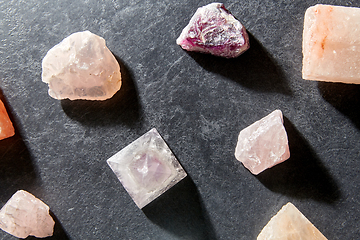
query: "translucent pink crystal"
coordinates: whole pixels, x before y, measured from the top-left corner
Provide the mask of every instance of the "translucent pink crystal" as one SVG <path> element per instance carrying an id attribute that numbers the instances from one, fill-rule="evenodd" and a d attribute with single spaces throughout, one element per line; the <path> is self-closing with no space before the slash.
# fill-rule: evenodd
<path id="1" fill-rule="evenodd" d="M 156 129 L 152 129 L 113 156 L 107 160 L 107 162 L 131 197 L 139 208 L 142 208 L 187 176 L 187 175 L 169 148 L 159 134 Z"/>
<path id="2" fill-rule="evenodd" d="M 235 155 L 236 159 L 242 162 L 244 166 L 250 170 L 254 174 L 258 174 L 268 168 L 269 168 L 286 160 L 290 157 L 287 134 L 283 125 L 283 121 L 282 112 L 279 110 L 275 110 L 267 116 L 249 126 L 241 131 L 238 137 L 237 145 L 235 151 Z"/>
<path id="3" fill-rule="evenodd" d="M 360 63 L 359 59 L 360 51 L 360 8 L 325 5 L 318 4 L 307 9 L 304 18 L 303 41 L 303 66 L 302 73 L 303 79 L 311 80 L 348 83 L 360 84 Z"/>
<path id="4" fill-rule="evenodd" d="M 327 240 L 327 238 L 306 218 L 293 204 L 289 202 L 281 208 L 281 209 L 268 223 L 262 230 L 258 236 L 257 240 L 313 240 Z"/>
<path id="5" fill-rule="evenodd" d="M 233 58 L 237 57 L 249 48 L 249 38 L 245 28 L 241 23 L 232 16 L 222 3 L 212 3 L 205 6 L 198 8 L 188 25 L 184 28 L 181 34 L 176 41 L 183 49 L 190 51 L 195 51 L 213 54 L 214 55 L 229 58 Z"/>
<path id="6" fill-rule="evenodd" d="M 0 211 L 0 228 L 5 231 L 19 238 L 25 238 L 29 236 L 29 235 L 41 238 L 47 237 L 53 235 L 54 227 L 55 222 L 49 214 L 49 207 L 44 203 L 40 200 L 35 197 L 31 194 L 23 190 L 19 190 L 14 194 L 2 208 Z"/>
<path id="7" fill-rule="evenodd" d="M 121 77 L 119 64 L 111 52 L 106 46 L 104 39 L 88 31 L 74 33 L 48 51 L 42 62 L 42 81 L 49 84 L 49 95 L 56 99 L 63 99 L 68 98 L 71 100 L 79 99 L 94 100 L 105 100 L 112 97 L 121 87 Z"/>

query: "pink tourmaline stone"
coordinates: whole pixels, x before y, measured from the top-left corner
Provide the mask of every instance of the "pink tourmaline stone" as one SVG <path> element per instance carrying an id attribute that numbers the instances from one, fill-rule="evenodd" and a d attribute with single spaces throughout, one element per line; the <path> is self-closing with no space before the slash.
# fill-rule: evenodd
<path id="1" fill-rule="evenodd" d="M 106 46 L 104 39 L 88 31 L 73 33 L 48 51 L 42 62 L 42 81 L 48 84 L 49 88 L 48 92 L 50 96 L 56 99 L 68 99 L 73 100 L 77 99 L 92 100 L 105 100 L 110 98 L 121 88 L 121 79 L 120 66 L 112 53 Z"/>
<path id="2" fill-rule="evenodd" d="M 293 204 L 289 202 L 281 208 L 281 210 L 274 216 L 262 230 L 258 236 L 256 240 L 327 240 L 327 238 L 306 218 Z"/>
<path id="3" fill-rule="evenodd" d="M 55 223 L 53 219 L 49 214 L 49 207 L 44 203 L 31 194 L 23 190 L 20 190 L 15 193 L 1 209 L 0 212 L 0 228 L 10 234 L 15 236 L 19 238 L 25 238 L 29 236 L 29 235 L 41 238 L 47 237 L 53 235 L 54 227 Z"/>
<path id="4" fill-rule="evenodd" d="M 348 83 L 360 84 L 360 63 L 359 59 L 360 51 L 360 8 L 325 5 L 318 4 L 307 9 L 304 18 L 303 41 L 303 64 L 302 75 L 303 79 L 311 80 Z"/>
<path id="5" fill-rule="evenodd" d="M 159 134 L 156 129 L 152 129 L 107 160 L 108 164 L 139 208 L 142 208 L 187 176 L 187 175 L 179 163 L 174 155 Z"/>
<path id="6" fill-rule="evenodd" d="M 283 121 L 282 112 L 279 110 L 275 110 L 267 116 L 249 126 L 241 131 L 238 137 L 237 145 L 235 151 L 235 158 L 244 164 L 243 165 L 247 168 L 254 174 L 258 174 L 268 168 L 269 168 L 286 160 L 290 157 L 287 134 L 283 125 Z"/>
<path id="7" fill-rule="evenodd" d="M 2 101 L 0 99 L 0 140 L 13 136 L 15 133 L 15 131 L 11 121 L 8 115 L 5 107 Z"/>
<path id="8" fill-rule="evenodd" d="M 222 3 L 212 3 L 205 6 L 198 8 L 188 25 L 184 28 L 181 34 L 176 41 L 176 43 L 186 50 L 191 51 L 195 51 L 212 54 L 218 56 L 229 58 L 233 58 L 237 57 L 249 48 L 249 38 L 245 28 L 241 23 L 232 16 Z"/>

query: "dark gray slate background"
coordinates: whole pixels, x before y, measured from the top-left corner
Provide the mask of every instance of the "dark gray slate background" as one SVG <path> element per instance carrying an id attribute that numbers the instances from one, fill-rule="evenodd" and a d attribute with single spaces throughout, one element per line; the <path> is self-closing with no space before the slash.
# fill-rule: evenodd
<path id="1" fill-rule="evenodd" d="M 174 42 L 197 8 L 211 2 L 206 1 L 144 0 L 101 1 L 91 0 L 64 1 L 2 0 L 0 4 L 0 82 L 1 95 L 16 127 L 16 136 L 0 141 L 0 207 L 19 189 L 27 190 L 48 204 L 56 220 L 55 235 L 49 239 L 232 239 L 254 240 L 267 222 L 285 204 L 290 201 L 329 239 L 358 239 L 360 235 L 360 100 L 360 86 L 306 81 L 301 78 L 303 16 L 307 8 L 320 1 L 224 1 L 225 6 L 246 26 L 250 35 L 251 48 L 238 58 L 229 60 L 197 53 L 187 53 Z M 120 62 L 124 87 L 111 99 L 103 102 L 56 100 L 47 95 L 47 85 L 41 82 L 41 62 L 47 51 L 71 33 L 87 30 L 105 38 L 108 47 Z M 138 209 L 106 163 L 107 159 L 153 127 L 157 128 L 188 174 L 188 177 L 142 210 Z M 285 117 L 285 127 L 288 133 L 291 155 L 289 160 L 257 176 L 253 175 L 233 157 L 239 131 L 276 109 L 281 109 Z M 360 1 L 325 1 L 322 3 L 360 7 Z M 17 239 L 6 233 L 0 231 L 0 239 Z"/>

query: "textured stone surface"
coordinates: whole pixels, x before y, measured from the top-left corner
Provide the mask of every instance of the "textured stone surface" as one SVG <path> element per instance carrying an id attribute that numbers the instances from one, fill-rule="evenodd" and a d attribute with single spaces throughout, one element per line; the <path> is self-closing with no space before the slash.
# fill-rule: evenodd
<path id="1" fill-rule="evenodd" d="M 229 13 L 222 3 L 212 3 L 205 6 L 198 8 L 194 15 L 187 26 L 183 30 L 176 42 L 184 49 L 190 51 L 195 51 L 213 54 L 214 55 L 229 58 L 233 58 L 238 56 L 248 49 L 250 47 L 249 40 L 245 27 Z"/>
<path id="2" fill-rule="evenodd" d="M 305 15 L 303 35 L 303 68 L 302 73 L 304 79 L 311 80 L 339 82 L 360 84 L 360 61 L 359 57 L 360 53 L 360 8 L 345 7 L 326 5 L 317 5 L 307 9 Z"/>
<path id="3" fill-rule="evenodd" d="M 0 140 L 13 136 L 15 133 L 15 131 L 11 121 L 8 115 L 5 107 L 2 101 L 0 99 Z"/>
<path id="4" fill-rule="evenodd" d="M 121 77 L 119 64 L 108 48 L 106 47 L 104 39 L 88 31 L 73 33 L 48 51 L 42 62 L 42 81 L 49 84 L 49 95 L 54 98 L 59 99 L 63 99 L 68 98 L 72 100 L 78 99 L 95 100 L 105 100 L 112 97 L 121 87 Z"/>
<path id="5" fill-rule="evenodd" d="M 156 129 L 152 129 L 110 158 L 107 161 L 109 165 L 132 198 L 138 207 L 142 208 L 177 183 L 187 175 L 173 154 L 159 134 Z"/>
<path id="6" fill-rule="evenodd" d="M 256 240 L 326 240 L 322 233 L 298 210 L 293 204 L 289 202 L 281 208 L 281 209 L 268 223 L 262 230 L 258 236 Z"/>
<path id="7" fill-rule="evenodd" d="M 2 208 L 0 211 L 0 228 L 8 233 L 20 238 L 25 238 L 30 235 L 41 238 L 51 236 L 53 235 L 54 227 L 55 222 L 49 214 L 49 207 L 44 203 L 40 200 L 35 197 L 31 194 L 23 190 L 19 190 L 14 194 Z"/>
<path id="8" fill-rule="evenodd" d="M 284 161 L 290 157 L 287 134 L 283 125 L 282 111 L 278 110 L 272 111 L 272 113 L 242 130 L 239 135 L 237 145 L 235 151 L 235 155 L 236 159 L 242 162 L 244 166 L 250 170 L 254 174 L 258 174 L 266 169 Z"/>

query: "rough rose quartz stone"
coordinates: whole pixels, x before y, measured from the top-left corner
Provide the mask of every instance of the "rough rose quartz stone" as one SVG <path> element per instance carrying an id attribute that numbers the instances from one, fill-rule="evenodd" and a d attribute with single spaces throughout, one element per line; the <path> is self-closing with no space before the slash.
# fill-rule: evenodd
<path id="1" fill-rule="evenodd" d="M 360 53 L 360 8 L 346 7 L 326 5 L 315 5 L 306 10 L 304 21 L 303 38 L 303 66 L 302 73 L 303 79 L 311 80 L 337 82 L 360 84 L 360 61 L 359 57 Z"/>
<path id="2" fill-rule="evenodd" d="M 47 237 L 53 235 L 54 227 L 55 222 L 49 214 L 49 207 L 44 203 L 31 194 L 23 190 L 19 190 L 14 194 L 2 208 L 0 211 L 0 228 L 10 234 L 15 236 L 19 238 L 25 238 L 29 236 L 29 235 L 41 238 Z"/>
<path id="3" fill-rule="evenodd" d="M 8 115 L 4 105 L 2 101 L 0 99 L 0 140 L 13 136 L 15 133 L 15 131 L 11 121 Z"/>
<path id="4" fill-rule="evenodd" d="M 188 25 L 184 28 L 181 34 L 176 41 L 183 49 L 190 51 L 195 51 L 212 54 L 218 56 L 229 58 L 236 58 L 250 47 L 248 35 L 244 26 L 230 14 L 230 12 L 226 9 L 222 3 L 212 3 L 205 6 L 198 8 Z"/>
<path id="5" fill-rule="evenodd" d="M 243 163 L 244 166 L 254 174 L 258 174 L 268 168 L 269 168 L 286 160 L 290 157 L 287 134 L 283 125 L 283 121 L 282 112 L 279 110 L 275 110 L 267 116 L 249 126 L 241 131 L 238 137 L 237 145 L 235 151 L 235 155 L 236 159 Z"/>
<path id="6" fill-rule="evenodd" d="M 120 68 L 118 63 L 114 56 L 106 46 L 104 39 L 88 31 L 73 33 L 48 51 L 42 62 L 42 81 L 49 85 L 49 95 L 56 99 L 64 99 L 68 98 L 71 100 L 79 99 L 92 100 L 105 100 L 112 97 L 121 87 L 121 79 Z"/>
<path id="7" fill-rule="evenodd" d="M 289 202 L 281 208 L 281 209 L 268 223 L 262 230 L 258 236 L 257 240 L 313 240 L 326 240 L 327 238 L 306 218 L 293 204 Z"/>
<path id="8" fill-rule="evenodd" d="M 142 208 L 187 176 L 187 175 L 179 163 L 174 155 L 159 134 L 156 129 L 152 129 L 113 156 L 107 160 L 108 164 L 139 208 Z"/>

